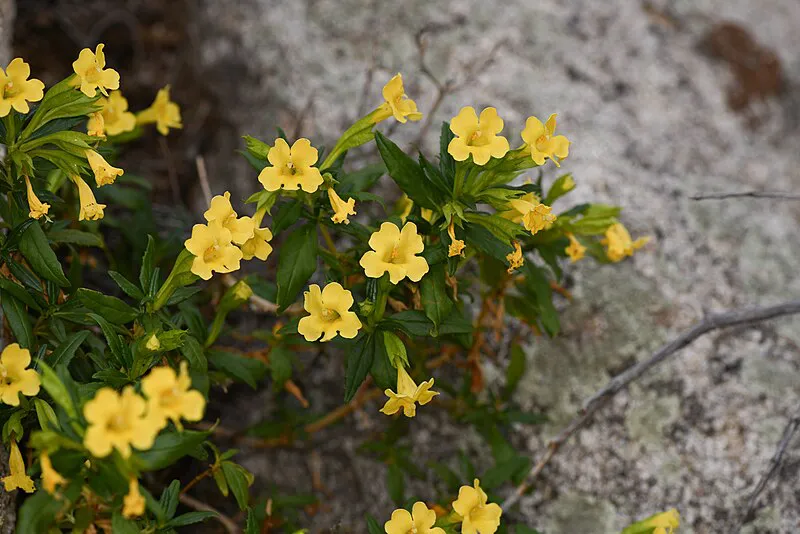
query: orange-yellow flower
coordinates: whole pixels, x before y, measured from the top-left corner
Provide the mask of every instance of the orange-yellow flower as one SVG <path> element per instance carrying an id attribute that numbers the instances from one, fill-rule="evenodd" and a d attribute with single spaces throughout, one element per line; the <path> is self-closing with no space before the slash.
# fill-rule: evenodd
<path id="1" fill-rule="evenodd" d="M 318 152 L 316 148 L 312 147 L 310 141 L 304 138 L 299 139 L 290 147 L 284 139 L 279 138 L 275 140 L 275 145 L 269 152 L 267 158 L 271 165 L 264 168 L 260 173 L 258 179 L 267 191 L 277 191 L 278 189 L 293 190 L 301 189 L 309 194 L 315 192 L 324 181 L 319 169 L 314 166 L 318 158 Z"/>
<path id="2" fill-rule="evenodd" d="M 253 217 L 254 231 L 253 236 L 240 246 L 244 260 L 249 260 L 255 257 L 263 261 L 267 259 L 273 249 L 269 242 L 273 237 L 271 230 L 268 228 L 261 228 L 260 224 L 265 214 L 265 210 L 261 209 Z"/>
<path id="3" fill-rule="evenodd" d="M 120 77 L 118 72 L 112 69 L 105 69 L 106 62 L 103 50 L 104 44 L 97 44 L 94 54 L 89 48 L 82 49 L 77 60 L 72 63 L 75 74 L 79 77 L 77 81 L 80 86 L 80 90 L 87 96 L 91 98 L 96 96 L 97 89 L 104 95 L 108 96 L 107 90 L 115 90 L 119 88 L 119 83 Z"/>
<path id="4" fill-rule="evenodd" d="M 49 455 L 45 452 L 40 453 L 40 459 L 42 486 L 50 495 L 55 495 L 57 486 L 66 484 L 67 480 L 53 468 Z"/>
<path id="5" fill-rule="evenodd" d="M 463 251 L 466 246 L 463 240 L 456 239 L 455 232 L 454 223 L 452 220 L 448 227 L 448 235 L 450 239 L 450 243 L 448 251 L 448 256 L 451 257 L 463 255 Z"/>
<path id="6" fill-rule="evenodd" d="M 89 425 L 84 437 L 84 445 L 91 454 L 99 458 L 106 457 L 116 448 L 124 459 L 130 456 L 132 446 L 140 450 L 146 450 L 151 447 L 160 428 L 156 419 L 145 417 L 147 403 L 142 397 L 136 394 L 132 386 L 126 386 L 121 395 L 111 388 L 105 387 L 98 390 L 93 399 L 87 402 L 82 410 Z"/>
<path id="7" fill-rule="evenodd" d="M 479 479 L 474 479 L 474 486 L 461 486 L 457 500 L 452 503 L 453 510 L 462 517 L 461 534 L 493 534 L 499 527 L 502 510 L 497 503 L 487 503 L 488 498 L 485 492 L 480 488 Z"/>
<path id="8" fill-rule="evenodd" d="M 21 489 L 29 494 L 35 492 L 34 481 L 26 473 L 24 461 L 19 448 L 15 439 L 10 439 L 10 445 L 9 458 L 8 462 L 9 464 L 10 474 L 2 479 L 6 491 L 10 492 L 16 489 Z"/>
<path id="9" fill-rule="evenodd" d="M 461 109 L 458 115 L 451 120 L 450 129 L 456 136 L 448 145 L 448 152 L 456 161 L 466 161 L 471 154 L 476 165 L 485 165 L 491 157 L 502 158 L 509 151 L 509 144 L 506 138 L 498 135 L 504 127 L 504 122 L 498 115 L 496 109 L 492 107 L 485 108 L 478 117 L 474 108 L 468 106 Z"/>
<path id="10" fill-rule="evenodd" d="M 144 514 L 146 501 L 139 491 L 138 479 L 134 477 L 129 480 L 129 489 L 128 493 L 123 500 L 123 516 L 129 519 L 140 516 Z"/>
<path id="11" fill-rule="evenodd" d="M 181 418 L 191 421 L 198 421 L 202 419 L 205 407 L 205 399 L 199 391 L 191 389 L 191 380 L 188 373 L 188 365 L 186 361 L 181 361 L 179 374 L 169 366 L 159 366 L 151 370 L 141 383 L 142 391 L 148 399 L 148 417 L 154 418 L 159 421 L 159 425 L 162 429 L 170 419 L 178 429 L 182 429 Z"/>
<path id="12" fill-rule="evenodd" d="M 80 205 L 79 220 L 98 220 L 104 218 L 104 212 L 105 204 L 98 204 L 91 188 L 79 175 L 73 175 L 71 178 L 78 188 Z"/>
<path id="13" fill-rule="evenodd" d="M 5 70 L 0 69 L 0 86 L 2 91 L 0 95 L 0 118 L 8 115 L 12 108 L 21 113 L 28 113 L 30 109 L 27 102 L 37 102 L 43 98 L 44 83 L 37 79 L 28 79 L 30 75 L 30 66 L 20 58 L 15 58 L 9 64 Z"/>
<path id="14" fill-rule="evenodd" d="M 417 502 L 413 505 L 411 513 L 404 509 L 398 509 L 393 512 L 390 520 L 385 523 L 384 527 L 386 534 L 446 534 L 442 528 L 433 526 L 436 521 L 436 512 L 430 509 L 422 502 Z"/>
<path id="15" fill-rule="evenodd" d="M 25 177 L 26 185 L 27 199 L 29 206 L 29 217 L 36 219 L 46 215 L 49 211 L 50 205 L 46 203 L 41 202 L 34 192 L 31 182 L 27 174 Z"/>
<path id="16" fill-rule="evenodd" d="M 505 256 L 509 263 L 509 267 L 506 271 L 510 274 L 515 270 L 521 267 L 524 263 L 524 257 L 522 253 L 521 247 L 519 242 L 513 241 L 514 251 Z"/>
<path id="17" fill-rule="evenodd" d="M 403 85 L 402 76 L 398 73 L 383 87 L 382 94 L 385 101 L 380 107 L 376 116 L 376 123 L 392 115 L 399 123 L 404 123 L 409 119 L 413 121 L 419 121 L 422 117 L 422 113 L 417 111 L 417 107 L 415 102 L 406 96 Z"/>
<path id="18" fill-rule="evenodd" d="M 415 282 L 419 281 L 428 271 L 429 267 L 424 257 L 416 255 L 424 251 L 423 239 L 417 232 L 416 224 L 410 222 L 406 223 L 401 231 L 394 223 L 384 222 L 378 231 L 372 234 L 369 241 L 369 246 L 373 249 L 363 254 L 359 264 L 364 268 L 366 276 L 372 278 L 379 278 L 388 272 L 392 284 L 397 284 L 406 277 Z"/>
<path id="19" fill-rule="evenodd" d="M 613 262 L 618 262 L 627 257 L 633 255 L 634 251 L 642 247 L 649 241 L 649 237 L 642 237 L 633 241 L 627 229 L 620 223 L 615 223 L 606 230 L 604 239 L 600 242 L 607 247 L 606 252 L 608 259 Z"/>
<path id="20" fill-rule="evenodd" d="M 191 268 L 191 272 L 205 280 L 211 279 L 212 272 L 226 273 L 238 270 L 243 256 L 242 251 L 232 243 L 231 231 L 221 225 L 220 220 L 210 221 L 207 225 L 198 224 L 193 226 L 192 235 L 184 243 L 187 250 L 195 256 Z"/>
<path id="21" fill-rule="evenodd" d="M 0 402 L 12 406 L 19 406 L 19 393 L 25 396 L 34 396 L 39 393 L 40 385 L 40 377 L 35 370 L 27 368 L 31 361 L 30 353 L 28 349 L 20 347 L 19 343 L 12 343 L 4 348 L 0 357 Z"/>
<path id="22" fill-rule="evenodd" d="M 334 215 L 330 219 L 336 224 L 344 223 L 349 224 L 348 215 L 356 215 L 355 206 L 355 199 L 350 198 L 345 202 L 335 191 L 331 186 L 327 192 L 332 210 L 334 211 Z"/>
<path id="23" fill-rule="evenodd" d="M 440 393 L 431 390 L 435 380 L 432 378 L 417 385 L 409 375 L 405 368 L 399 364 L 397 371 L 397 393 L 387 388 L 384 392 L 389 398 L 380 411 L 387 415 L 392 415 L 402 409 L 405 417 L 414 417 L 416 414 L 416 403 L 424 405 L 431 401 L 433 397 Z"/>
<path id="24" fill-rule="evenodd" d="M 209 222 L 218 221 L 222 226 L 230 231 L 232 242 L 241 245 L 254 236 L 255 224 L 254 220 L 248 216 L 239 217 L 234 210 L 230 201 L 230 192 L 226 192 L 222 195 L 214 196 L 211 200 L 209 208 L 204 214 L 205 219 Z"/>
<path id="25" fill-rule="evenodd" d="M 560 166 L 560 160 L 565 159 L 568 155 L 570 142 L 564 135 L 554 135 L 556 127 L 556 114 L 552 114 L 544 125 L 538 118 L 532 116 L 527 119 L 525 128 L 522 133 L 522 137 L 528 149 L 534 162 L 538 165 L 543 165 L 546 158 L 550 158 L 556 166 Z"/>
<path id="26" fill-rule="evenodd" d="M 103 138 L 105 139 L 105 121 L 103 116 L 101 112 L 94 112 L 89 115 L 89 119 L 87 123 L 87 134 L 91 136 Z"/>
<path id="27" fill-rule="evenodd" d="M 567 236 L 569 240 L 569 244 L 565 250 L 566 254 L 570 257 L 571 262 L 574 263 L 585 257 L 586 247 L 582 245 L 572 233 L 568 233 Z"/>
<path id="28" fill-rule="evenodd" d="M 304 295 L 304 308 L 310 315 L 301 318 L 297 328 L 299 333 L 308 341 L 329 341 L 338 335 L 348 339 L 355 338 L 362 324 L 356 314 L 350 310 L 354 302 L 351 292 L 345 289 L 338 283 L 334 282 L 326 285 L 322 291 L 317 284 L 311 285 Z"/>
<path id="29" fill-rule="evenodd" d="M 107 162 L 100 154 L 90 149 L 85 152 L 87 159 L 94 174 L 97 186 L 101 187 L 105 185 L 113 184 L 117 177 L 123 175 L 124 173 L 123 169 L 114 167 Z"/>
<path id="30" fill-rule="evenodd" d="M 97 114 L 102 122 L 99 129 L 101 135 L 104 133 L 108 135 L 113 136 L 132 131 L 136 125 L 136 116 L 128 110 L 128 101 L 120 91 L 112 91 L 108 97 L 100 97 L 97 102 L 104 107 Z M 94 115 L 89 122 L 89 128 L 92 129 L 93 124 L 92 119 L 96 119 Z"/>
<path id="31" fill-rule="evenodd" d="M 150 107 L 140 112 L 136 116 L 136 122 L 139 124 L 155 123 L 158 131 L 164 136 L 168 135 L 170 128 L 174 129 L 178 129 L 182 128 L 182 123 L 179 105 L 170 100 L 170 86 L 166 86 L 158 91 L 153 103 Z"/>
<path id="32" fill-rule="evenodd" d="M 529 202 L 521 199 L 513 199 L 508 202 L 513 210 L 522 214 L 522 222 L 525 228 L 533 235 L 542 230 L 550 229 L 557 217 L 551 213 L 551 208 L 545 204 Z"/>

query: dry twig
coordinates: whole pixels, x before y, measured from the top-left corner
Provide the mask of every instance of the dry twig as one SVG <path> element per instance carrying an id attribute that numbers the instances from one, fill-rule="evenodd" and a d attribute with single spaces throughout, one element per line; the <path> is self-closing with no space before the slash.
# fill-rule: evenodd
<path id="1" fill-rule="evenodd" d="M 641 361 L 615 377 L 604 387 L 586 401 L 581 411 L 557 436 L 548 443 L 547 451 L 531 470 L 525 479 L 503 503 L 502 508 L 506 510 L 513 506 L 530 487 L 562 445 L 568 441 L 576 432 L 590 422 L 596 413 L 615 395 L 648 371 L 685 347 L 704 334 L 717 329 L 750 324 L 783 316 L 800 313 L 800 299 L 768 307 L 735 310 L 708 316 L 698 323 L 658 349 L 650 358 Z"/>
<path id="2" fill-rule="evenodd" d="M 784 192 L 754 191 L 747 191 L 743 192 L 711 193 L 698 194 L 690 197 L 691 200 L 718 200 L 722 199 L 747 197 L 756 198 L 765 198 L 787 200 L 800 200 L 800 194 L 795 194 Z"/>

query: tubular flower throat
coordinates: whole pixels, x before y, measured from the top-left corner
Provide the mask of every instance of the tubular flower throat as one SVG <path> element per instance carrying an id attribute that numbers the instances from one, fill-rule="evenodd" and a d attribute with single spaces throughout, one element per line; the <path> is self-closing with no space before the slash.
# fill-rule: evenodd
<path id="1" fill-rule="evenodd" d="M 355 206 L 355 199 L 349 198 L 345 203 L 331 186 L 327 192 L 331 207 L 334 213 L 331 219 L 335 224 L 346 223 L 344 224 L 349 224 L 348 215 L 356 215 Z"/>
<path id="2" fill-rule="evenodd" d="M 148 450 L 153 444 L 154 440 L 160 429 L 158 425 L 159 421 L 145 416 L 147 404 L 143 398 L 136 394 L 132 386 L 126 386 L 121 395 L 107 386 L 98 390 L 93 399 L 87 402 L 82 410 L 89 425 L 84 438 L 84 445 L 89 452 L 96 457 L 101 458 L 108 456 L 116 448 L 124 459 L 131 455 L 131 446 L 141 450 Z"/>
<path id="3" fill-rule="evenodd" d="M 319 286 L 313 283 L 304 294 L 304 308 L 310 315 L 301 318 L 298 324 L 298 331 L 308 341 L 329 341 L 338 335 L 348 339 L 355 338 L 362 324 L 355 313 L 350 310 L 354 302 L 351 292 L 345 289 L 338 283 L 327 284 L 321 291 Z"/>
<path id="4" fill-rule="evenodd" d="M 627 257 L 633 255 L 634 251 L 642 247 L 649 241 L 649 237 L 642 237 L 633 241 L 627 229 L 620 223 L 615 223 L 606 230 L 604 239 L 600 242 L 607 247 L 606 253 L 609 260 L 613 262 L 618 262 Z"/>
<path id="5" fill-rule="evenodd" d="M 324 181 L 319 169 L 313 165 L 318 161 L 318 152 L 316 148 L 312 147 L 310 141 L 304 138 L 299 139 L 290 147 L 284 139 L 279 138 L 275 140 L 275 145 L 269 152 L 267 158 L 271 165 L 264 168 L 260 173 L 258 179 L 267 191 L 277 191 L 278 189 L 293 190 L 301 189 L 309 194 L 315 192 Z"/>
<path id="6" fill-rule="evenodd" d="M 91 136 L 98 137 L 105 139 L 105 120 L 101 112 L 94 112 L 89 115 L 89 119 L 87 123 L 87 134 Z"/>
<path id="7" fill-rule="evenodd" d="M 232 207 L 230 200 L 230 192 L 226 192 L 222 195 L 218 195 L 212 198 L 210 204 L 209 208 L 204 214 L 204 218 L 210 223 L 216 221 L 220 223 L 223 227 L 230 231 L 232 242 L 239 245 L 254 237 L 255 223 L 253 219 L 247 216 L 239 217 Z"/>
<path id="8" fill-rule="evenodd" d="M 31 361 L 30 352 L 16 343 L 6 346 L 0 357 L 0 402 L 12 406 L 19 406 L 19 393 L 29 397 L 39 394 L 40 384 L 40 377 L 35 370 L 27 368 Z"/>
<path id="9" fill-rule="evenodd" d="M 513 241 L 514 251 L 505 256 L 509 263 L 509 267 L 506 271 L 510 274 L 515 270 L 521 267 L 524 263 L 524 257 L 522 253 L 521 247 L 519 242 Z"/>
<path id="10" fill-rule="evenodd" d="M 166 86 L 158 91 L 156 96 L 150 107 L 140 112 L 136 116 L 136 123 L 141 124 L 155 123 L 159 133 L 165 136 L 169 134 L 169 129 L 182 129 L 182 123 L 179 105 L 170 100 L 170 87 Z"/>
<path id="11" fill-rule="evenodd" d="M 78 188 L 80 205 L 79 220 L 98 220 L 104 218 L 104 212 L 105 204 L 98 204 L 91 188 L 80 176 L 74 174 L 71 178 Z"/>
<path id="12" fill-rule="evenodd" d="M 100 97 L 97 102 L 104 107 L 98 113 L 102 122 L 100 130 L 100 136 L 104 133 L 110 136 L 114 136 L 131 131 L 136 127 L 136 116 L 128 110 L 128 101 L 120 91 L 112 91 L 108 97 Z M 89 124 L 90 130 L 92 126 L 92 118 L 90 118 Z"/>
<path id="13" fill-rule="evenodd" d="M 387 388 L 384 392 L 389 398 L 380 411 L 387 415 L 393 415 L 402 409 L 405 417 L 414 417 L 416 414 L 416 403 L 424 405 L 431 401 L 433 397 L 440 393 L 429 389 L 433 387 L 434 379 L 432 378 L 417 385 L 409 375 L 404 367 L 400 365 L 397 370 L 397 393 Z"/>
<path id="14" fill-rule="evenodd" d="M 206 281 L 211 278 L 212 272 L 227 273 L 238 270 L 243 256 L 242 251 L 232 243 L 231 232 L 218 221 L 212 221 L 207 225 L 197 224 L 193 226 L 192 235 L 184 244 L 187 250 L 196 256 L 191 267 L 191 272 Z"/>
<path id="15" fill-rule="evenodd" d="M 411 513 L 404 509 L 398 509 L 393 512 L 390 520 L 385 523 L 384 527 L 386 534 L 446 534 L 442 528 L 433 526 L 436 521 L 436 512 L 430 509 L 422 502 L 417 502 L 413 505 Z"/>
<path id="16" fill-rule="evenodd" d="M 379 122 L 390 116 L 394 116 L 397 121 L 401 123 L 406 123 L 408 118 L 412 121 L 419 121 L 423 116 L 421 112 L 418 112 L 416 103 L 406 96 L 404 88 L 401 74 L 397 73 L 383 88 L 382 95 L 385 101 L 378 109 L 378 113 L 375 117 L 375 122 Z"/>
<path id="17" fill-rule="evenodd" d="M 146 501 L 139 491 L 138 478 L 131 478 L 129 481 L 129 490 L 123 500 L 123 516 L 129 519 L 140 516 L 144 514 Z"/>
<path id="18" fill-rule="evenodd" d="M 10 492 L 16 489 L 21 489 L 29 494 L 35 491 L 34 481 L 26 473 L 24 461 L 16 440 L 12 438 L 10 441 L 9 462 L 10 474 L 2 479 L 6 491 Z"/>
<path id="19" fill-rule="evenodd" d="M 205 407 L 205 399 L 199 391 L 191 389 L 191 380 L 188 373 L 188 365 L 186 361 L 181 361 L 179 373 L 167 366 L 155 367 L 142 381 L 142 390 L 148 400 L 147 416 L 157 420 L 160 428 L 166 427 L 167 421 L 171 420 L 179 430 L 182 430 L 181 418 L 194 422 L 202 419 Z"/>
<path id="20" fill-rule="evenodd" d="M 544 165 L 546 158 L 550 158 L 556 166 L 560 166 L 560 161 L 568 157 L 569 148 L 570 142 L 565 136 L 561 135 L 554 136 L 556 125 L 556 114 L 552 114 L 544 125 L 538 118 L 532 116 L 527 119 L 525 127 L 521 135 L 529 150 L 533 161 L 538 165 Z"/>
<path id="21" fill-rule="evenodd" d="M 99 188 L 105 185 L 113 184 L 117 177 L 123 175 L 124 173 L 123 169 L 114 167 L 107 162 L 101 155 L 93 150 L 86 150 L 85 155 L 95 176 L 96 183 Z"/>
<path id="22" fill-rule="evenodd" d="M 67 484 L 67 480 L 53 468 L 49 455 L 45 452 L 42 452 L 40 456 L 40 462 L 41 470 L 42 486 L 50 495 L 55 495 L 58 486 Z"/>
<path id="23" fill-rule="evenodd" d="M 522 214 L 522 222 L 524 227 L 534 235 L 539 231 L 549 229 L 556 220 L 556 216 L 551 213 L 551 208 L 545 204 L 539 203 L 535 204 L 521 199 L 513 199 L 508 202 L 514 210 Z"/>
<path id="24" fill-rule="evenodd" d="M 417 255 L 425 250 L 422 238 L 418 233 L 416 225 L 411 222 L 406 223 L 401 230 L 394 224 L 389 222 L 384 222 L 378 231 L 373 233 L 369 240 L 369 246 L 373 249 L 364 253 L 359 264 L 364 268 L 366 276 L 372 278 L 379 278 L 388 271 L 391 283 L 396 285 L 406 277 L 415 282 L 419 281 L 428 272 L 429 267 L 425 258 Z"/>
<path id="25" fill-rule="evenodd" d="M 448 234 L 450 238 L 450 243 L 448 251 L 448 256 L 451 257 L 463 255 L 463 251 L 466 246 L 463 240 L 456 239 L 455 233 L 454 222 L 451 221 L 450 225 L 448 227 Z"/>
<path id="26" fill-rule="evenodd" d="M 518 224 L 522 223 L 524 215 L 530 211 L 530 206 L 534 206 L 540 203 L 540 198 L 536 193 L 530 192 L 516 199 L 525 203 L 508 203 L 508 209 L 499 213 L 502 217 Z"/>
<path id="27" fill-rule="evenodd" d="M 76 82 L 80 87 L 81 92 L 90 98 L 95 97 L 98 89 L 104 96 L 108 96 L 107 90 L 117 90 L 119 86 L 120 77 L 118 72 L 112 69 L 105 69 L 106 60 L 103 50 L 105 45 L 101 43 L 97 45 L 96 49 L 94 53 L 88 48 L 82 49 L 77 60 L 73 62 L 73 69 L 78 78 Z"/>
<path id="28" fill-rule="evenodd" d="M 458 115 L 451 120 L 450 130 L 457 136 L 449 142 L 448 152 L 456 161 L 466 161 L 471 154 L 476 165 L 485 165 L 491 157 L 502 158 L 509 151 L 509 144 L 506 138 L 498 135 L 504 127 L 504 122 L 497 114 L 496 108 L 491 107 L 485 108 L 478 117 L 474 108 L 468 106 L 461 109 Z"/>
<path id="29" fill-rule="evenodd" d="M 12 108 L 20 113 L 28 113 L 30 109 L 28 102 L 39 102 L 43 97 L 44 84 L 38 79 L 28 79 L 30 75 L 30 66 L 20 58 L 15 58 L 9 64 L 5 70 L 0 69 L 0 106 L 0 118 L 8 115 Z"/>
<path id="30" fill-rule="evenodd" d="M 480 488 L 479 479 L 474 479 L 474 486 L 461 486 L 457 500 L 452 503 L 453 510 L 462 517 L 461 534 L 493 534 L 499 527 L 502 510 L 497 503 L 487 503 L 488 498 L 485 492 Z"/>
<path id="31" fill-rule="evenodd" d="M 49 204 L 41 202 L 34 192 L 31 182 L 27 174 L 25 177 L 26 185 L 27 199 L 29 206 L 29 217 L 36 219 L 40 218 L 48 213 L 50 206 Z"/>
<path id="32" fill-rule="evenodd" d="M 586 247 L 582 245 L 572 233 L 568 233 L 567 236 L 569 240 L 569 245 L 566 247 L 565 252 L 569 257 L 572 263 L 576 262 L 585 257 Z"/>
<path id="33" fill-rule="evenodd" d="M 255 257 L 263 261 L 267 259 L 274 248 L 269 243 L 273 237 L 273 234 L 269 228 L 260 228 L 260 224 L 265 214 L 263 209 L 256 212 L 253 218 L 254 228 L 254 235 L 243 244 L 241 248 L 244 260 L 249 260 Z"/>

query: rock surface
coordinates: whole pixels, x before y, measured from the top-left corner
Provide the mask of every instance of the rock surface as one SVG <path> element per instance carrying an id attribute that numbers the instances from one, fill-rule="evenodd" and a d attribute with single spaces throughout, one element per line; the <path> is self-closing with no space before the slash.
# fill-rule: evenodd
<path id="1" fill-rule="evenodd" d="M 421 73 L 416 34 L 426 26 L 426 62 L 440 80 L 468 78 L 439 108 L 423 146 L 435 145 L 435 125 L 466 105 L 497 107 L 512 137 L 517 135 L 527 116 L 559 112 L 560 129 L 574 141 L 565 168 L 574 173 L 578 188 L 571 200 L 606 201 L 624 206 L 623 219 L 634 235 L 652 235 L 651 244 L 625 264 L 598 267 L 585 260 L 573 268 L 575 302 L 564 305 L 563 334 L 554 340 L 536 339 L 529 348 L 529 371 L 517 396 L 524 405 L 547 409 L 553 422 L 544 428 L 517 429 L 532 455 L 542 454 L 545 442 L 585 399 L 611 376 L 714 309 L 775 303 L 799 291 L 798 203 L 753 199 L 693 201 L 687 197 L 700 191 L 795 190 L 799 180 L 798 94 L 791 80 L 800 78 L 800 5 L 794 0 L 685 0 L 649 2 L 575 0 L 483 2 L 477 0 L 381 2 L 366 0 L 301 0 L 279 4 L 267 0 L 207 1 L 192 14 L 198 62 L 233 126 L 219 131 L 210 159 L 211 175 L 224 176 L 240 199 L 256 188 L 255 174 L 231 154 L 238 133 L 270 139 L 276 125 L 327 144 L 355 117 L 380 101 L 380 85 L 398 70 L 404 73 L 407 89 L 424 111 L 433 105 L 436 87 Z M 736 331 L 716 332 L 700 340 L 615 399 L 544 471 L 543 484 L 512 513 L 546 532 L 615 532 L 636 517 L 675 506 L 685 518 L 681 533 L 729 532 L 772 454 L 787 419 L 800 401 L 800 320 L 786 319 Z M 727 65 L 703 54 L 699 42 L 716 23 L 726 20 L 737 22 L 779 57 L 788 86 L 781 97 L 752 102 L 748 113 L 736 114 L 726 106 L 727 87 L 734 81 Z M 800 531 L 800 496 L 797 491 L 800 444 L 793 444 L 784 465 L 761 498 L 758 516 L 747 528 L 753 533 L 787 533 Z M 318 515 L 314 520 L 318 528 L 334 517 L 358 531 L 364 509 L 384 518 L 391 509 L 385 496 Z M 403 126 L 394 137 L 412 142 L 422 126 Z M 252 457 L 250 466 L 269 470 L 284 463 Z M 324 481 L 335 489 L 354 482 L 336 473 Z M 421 435 L 441 428 L 418 417 Z"/>

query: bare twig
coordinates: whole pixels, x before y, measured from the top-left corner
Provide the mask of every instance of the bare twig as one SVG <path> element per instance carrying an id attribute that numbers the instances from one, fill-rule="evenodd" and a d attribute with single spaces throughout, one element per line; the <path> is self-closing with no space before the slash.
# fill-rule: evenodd
<path id="1" fill-rule="evenodd" d="M 689 198 L 692 200 L 715 200 L 733 198 L 751 197 L 752 198 L 765 198 L 787 200 L 800 200 L 800 194 L 794 194 L 785 192 L 765 191 L 746 191 L 742 192 L 707 193 L 694 195 Z"/>
<path id="2" fill-rule="evenodd" d="M 212 194 L 208 178 L 207 170 L 204 158 L 202 155 L 197 155 L 195 159 L 196 166 L 198 177 L 206 203 L 210 205 L 212 197 Z"/>
<path id="3" fill-rule="evenodd" d="M 277 313 L 278 308 L 277 304 L 271 302 L 257 295 L 253 294 L 248 301 L 251 307 L 259 311 L 273 314 Z M 234 285 L 238 282 L 238 279 L 231 275 L 227 274 L 222 277 L 222 281 L 225 286 L 230 287 Z"/>
<path id="4" fill-rule="evenodd" d="M 615 395 L 652 368 L 664 361 L 669 357 L 684 348 L 703 335 L 717 329 L 750 324 L 783 316 L 800 313 L 800 299 L 768 307 L 735 310 L 708 316 L 673 340 L 664 345 L 649 358 L 641 361 L 615 377 L 604 387 L 586 401 L 581 411 L 557 436 L 548 443 L 547 451 L 531 470 L 526 478 L 504 502 L 502 508 L 506 510 L 513 506 L 530 487 L 562 445 L 568 441 L 576 432 L 590 422 L 596 413 Z"/>
<path id="5" fill-rule="evenodd" d="M 743 514 L 734 534 L 738 534 L 744 525 L 749 519 L 753 513 L 759 497 L 766 487 L 768 482 L 777 472 L 782 462 L 784 455 L 800 425 L 800 406 L 786 425 L 781 439 L 770 461 L 769 466 L 762 476 L 749 498 L 745 513 Z"/>
<path id="6" fill-rule="evenodd" d="M 229 534 L 240 534 L 241 530 L 237 524 L 229 517 L 223 514 L 213 507 L 186 494 L 179 495 L 179 501 L 188 507 L 198 511 L 207 511 L 217 514 L 215 518 L 220 522 Z"/>

